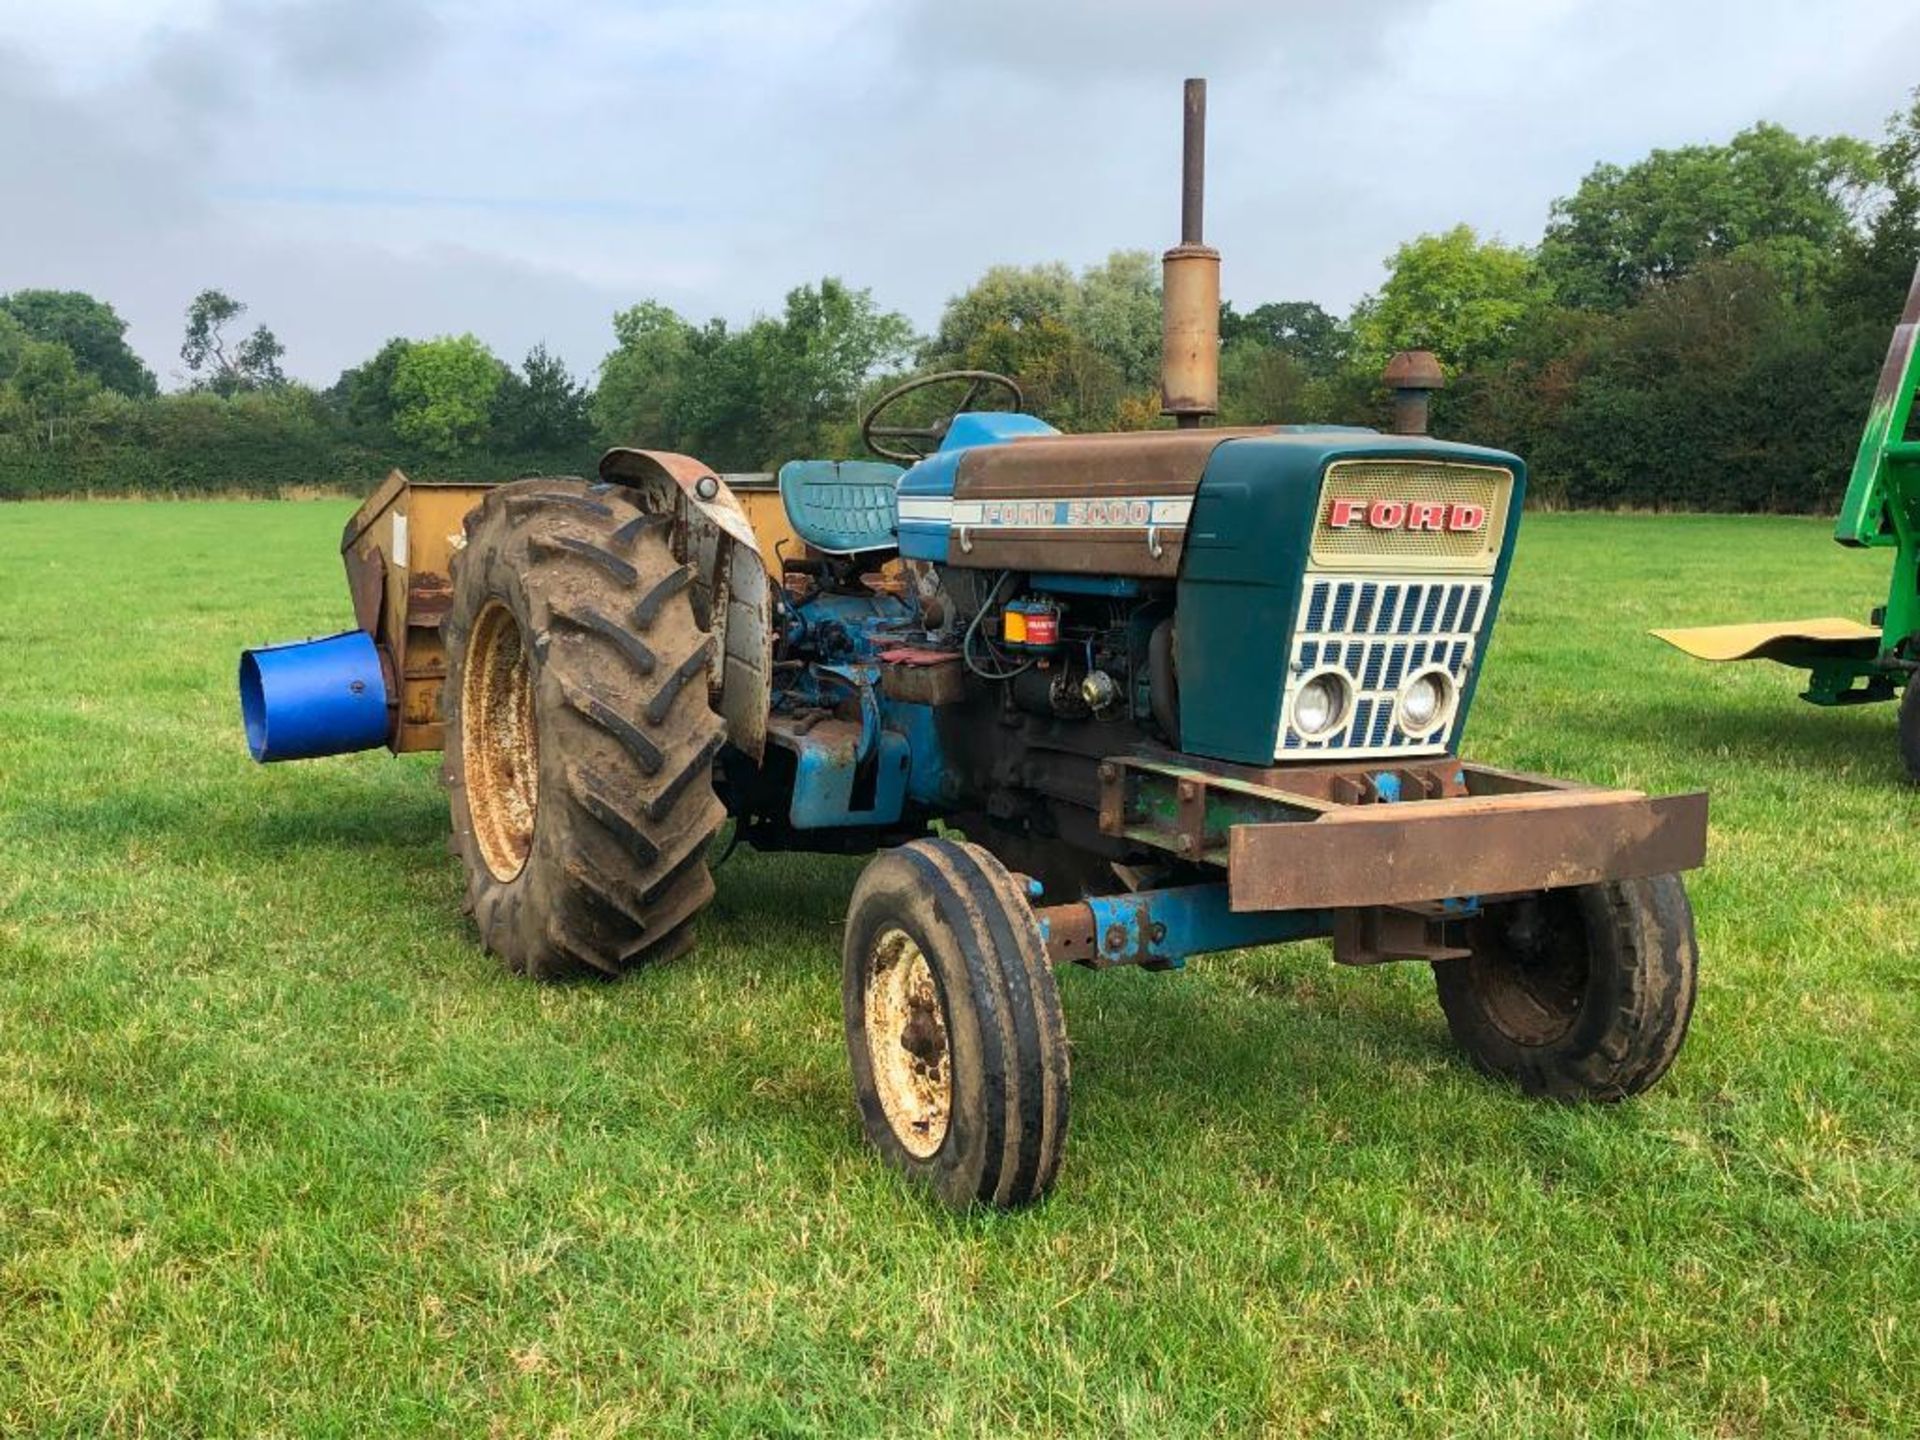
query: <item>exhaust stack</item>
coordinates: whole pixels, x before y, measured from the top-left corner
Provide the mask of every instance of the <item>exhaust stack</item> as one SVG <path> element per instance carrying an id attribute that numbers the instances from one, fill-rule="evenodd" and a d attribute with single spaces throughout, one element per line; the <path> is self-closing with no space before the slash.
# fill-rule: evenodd
<path id="1" fill-rule="evenodd" d="M 1220 254 L 1203 242 L 1206 80 L 1192 77 L 1185 82 L 1181 243 L 1163 255 L 1163 414 L 1174 417 L 1181 428 L 1193 428 L 1218 411 L 1220 271 Z"/>

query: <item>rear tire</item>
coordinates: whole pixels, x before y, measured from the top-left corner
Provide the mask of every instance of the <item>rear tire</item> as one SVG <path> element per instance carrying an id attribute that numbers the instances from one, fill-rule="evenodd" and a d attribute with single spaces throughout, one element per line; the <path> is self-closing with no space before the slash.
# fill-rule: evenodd
<path id="1" fill-rule="evenodd" d="M 1491 907 L 1467 926 L 1470 957 L 1434 962 L 1437 989 L 1451 1032 L 1479 1069 L 1517 1082 L 1529 1094 L 1569 1100 L 1617 1100 L 1647 1089 L 1669 1069 L 1685 1037 L 1696 996 L 1697 952 L 1691 909 L 1680 877 L 1668 875 L 1576 887 Z"/>
<path id="2" fill-rule="evenodd" d="M 864 869 L 850 903 L 843 953 L 843 1010 L 856 1097 L 867 1136 L 886 1159 L 957 1209 L 979 1204 L 1006 1209 L 1028 1204 L 1048 1193 L 1058 1173 L 1068 1123 L 1068 1054 L 1058 994 L 1035 917 L 1017 883 L 990 853 L 972 844 L 929 838 L 881 854 Z"/>
<path id="3" fill-rule="evenodd" d="M 498 487 L 466 520 L 466 544 L 452 556 L 453 603 L 442 628 L 448 661 L 443 776 L 450 790 L 454 849 L 466 867 L 466 901 L 484 943 L 513 970 L 544 980 L 587 974 L 617 975 L 638 964 L 673 957 L 691 944 L 691 920 L 713 895 L 707 850 L 725 815 L 710 782 L 724 727 L 708 703 L 707 672 L 713 643 L 692 609 L 691 569 L 673 555 L 665 517 L 648 516 L 620 490 L 573 479 L 536 479 Z"/>
<path id="4" fill-rule="evenodd" d="M 1900 751 L 1908 780 L 1915 784 L 1920 784 L 1920 673 L 1916 673 L 1907 680 L 1898 713 L 1898 735 Z"/>

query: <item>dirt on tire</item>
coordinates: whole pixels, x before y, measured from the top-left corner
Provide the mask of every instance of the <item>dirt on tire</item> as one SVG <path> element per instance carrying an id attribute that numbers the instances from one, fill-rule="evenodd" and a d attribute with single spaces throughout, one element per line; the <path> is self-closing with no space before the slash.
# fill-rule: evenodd
<path id="1" fill-rule="evenodd" d="M 465 543 L 452 557 L 453 602 L 442 628 L 448 658 L 443 777 L 451 795 L 452 848 L 466 868 L 466 903 L 484 943 L 513 970 L 542 980 L 622 973 L 638 965 L 674 957 L 691 944 L 691 921 L 713 896 L 707 848 L 726 817 L 710 778 L 725 730 L 709 703 L 707 679 L 715 642 L 694 607 L 693 568 L 674 555 L 667 517 L 645 513 L 620 488 L 567 478 L 525 480 L 495 489 L 466 519 Z"/>

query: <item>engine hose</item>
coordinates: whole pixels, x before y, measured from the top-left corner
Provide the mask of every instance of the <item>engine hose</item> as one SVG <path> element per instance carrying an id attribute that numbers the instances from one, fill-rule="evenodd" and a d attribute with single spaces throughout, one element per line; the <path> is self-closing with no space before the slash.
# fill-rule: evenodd
<path id="1" fill-rule="evenodd" d="M 1029 659 L 1013 669 L 997 672 L 982 668 L 975 660 L 973 654 L 974 641 L 984 618 L 996 605 L 1001 587 L 1010 576 L 1011 571 L 1002 571 L 990 589 L 987 597 L 970 622 L 964 634 L 961 649 L 962 658 L 968 669 L 980 678 L 996 682 L 1009 680 L 1031 668 L 1035 661 Z M 990 655 L 995 652 L 989 637 L 987 643 Z"/>

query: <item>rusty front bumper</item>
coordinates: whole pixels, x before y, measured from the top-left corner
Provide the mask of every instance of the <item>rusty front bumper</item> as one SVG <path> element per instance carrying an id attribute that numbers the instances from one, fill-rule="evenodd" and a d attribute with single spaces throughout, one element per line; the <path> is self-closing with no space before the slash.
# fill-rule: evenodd
<path id="1" fill-rule="evenodd" d="M 1662 797 L 1615 791 L 1574 791 L 1432 800 L 1388 805 L 1351 806 L 1306 822 L 1241 825 L 1230 831 L 1228 870 L 1231 904 L 1234 911 L 1394 905 L 1452 897 L 1536 891 L 1695 869 L 1704 862 L 1708 801 L 1704 792 Z"/>
<path id="2" fill-rule="evenodd" d="M 1451 758 L 1397 767 L 1206 768 L 1127 757 L 1102 765 L 1102 830 L 1224 868 L 1233 912 L 1401 906 L 1466 896 L 1492 897 L 1685 871 L 1705 862 L 1708 799 L 1704 792 L 1656 797 L 1474 766 Z"/>

